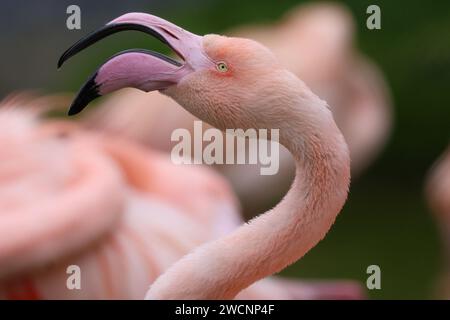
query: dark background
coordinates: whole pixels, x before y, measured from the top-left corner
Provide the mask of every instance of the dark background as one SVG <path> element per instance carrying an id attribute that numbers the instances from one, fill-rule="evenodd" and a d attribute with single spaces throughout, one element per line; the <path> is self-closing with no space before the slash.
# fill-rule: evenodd
<path id="1" fill-rule="evenodd" d="M 303 259 L 282 273 L 286 275 L 308 278 L 353 278 L 365 282 L 367 265 L 378 264 L 382 272 L 382 289 L 369 292 L 371 298 L 433 298 L 433 288 L 441 263 L 439 239 L 434 221 L 425 203 L 423 190 L 426 173 L 448 144 L 450 133 L 450 1 L 343 1 L 353 13 L 357 23 L 357 44 L 361 50 L 377 63 L 384 72 L 393 96 L 395 111 L 394 129 L 387 147 L 377 161 L 352 185 L 349 200 L 329 235 Z M 144 11 L 164 17 L 193 32 L 200 34 L 217 33 L 242 24 L 273 21 L 279 18 L 288 10 L 303 1 L 245 0 L 207 0 L 185 1 L 178 0 L 116 1 L 107 0 L 87 1 L 30 1 L 2 1 L 0 5 L 0 96 L 22 89 L 38 89 L 43 92 L 76 91 L 95 67 L 115 52 L 133 47 L 146 47 L 167 52 L 159 43 L 141 34 L 125 33 L 108 38 L 68 63 L 62 71 L 56 71 L 57 58 L 66 48 L 84 35 L 125 12 Z M 371 4 L 379 4 L 382 14 L 382 29 L 371 31 L 366 28 L 366 7 Z M 66 28 L 66 7 L 71 4 L 80 5 L 82 15 L 82 29 L 71 31 Z"/>

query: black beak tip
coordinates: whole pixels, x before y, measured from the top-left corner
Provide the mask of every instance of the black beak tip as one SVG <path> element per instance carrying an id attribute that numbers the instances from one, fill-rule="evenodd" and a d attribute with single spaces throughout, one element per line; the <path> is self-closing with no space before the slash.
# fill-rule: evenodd
<path id="1" fill-rule="evenodd" d="M 67 55 L 68 50 L 66 50 L 61 56 L 58 61 L 57 64 L 57 69 L 60 69 L 64 63 L 65 63 L 68 58 L 68 53 Z"/>
<path id="2" fill-rule="evenodd" d="M 81 111 L 77 106 L 75 106 L 72 104 L 67 113 L 68 116 L 73 116 L 77 114 Z M 81 109 L 83 109 L 82 107 Z"/>
<path id="3" fill-rule="evenodd" d="M 86 82 L 77 95 L 75 99 L 69 108 L 68 115 L 71 116 L 75 115 L 79 113 L 92 101 L 101 96 L 99 92 L 99 85 L 95 81 L 97 74 L 96 72 L 94 75 L 90 77 L 88 81 Z"/>

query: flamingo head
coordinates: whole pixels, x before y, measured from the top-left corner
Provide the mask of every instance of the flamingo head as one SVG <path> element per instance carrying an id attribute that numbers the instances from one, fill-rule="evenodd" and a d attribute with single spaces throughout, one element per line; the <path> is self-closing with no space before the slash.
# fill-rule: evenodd
<path id="1" fill-rule="evenodd" d="M 191 113 L 219 128 L 234 127 L 255 127 L 264 122 L 261 114 L 275 112 L 270 110 L 261 110 L 254 102 L 262 99 L 275 101 L 279 98 L 274 91 L 274 83 L 286 76 L 286 71 L 281 68 L 274 56 L 267 48 L 252 40 L 213 35 L 198 36 L 156 16 L 142 13 L 128 13 L 112 21 L 102 28 L 76 43 L 63 54 L 58 63 L 58 68 L 69 58 L 101 39 L 116 32 L 127 30 L 136 30 L 152 35 L 170 47 L 179 58 L 175 59 L 153 51 L 138 49 L 128 50 L 117 54 L 105 62 L 88 80 L 78 93 L 69 110 L 69 115 L 78 114 L 95 98 L 126 87 L 133 87 L 147 92 L 157 90 L 172 97 Z M 251 123 L 243 122 L 243 118 L 255 120 Z"/>

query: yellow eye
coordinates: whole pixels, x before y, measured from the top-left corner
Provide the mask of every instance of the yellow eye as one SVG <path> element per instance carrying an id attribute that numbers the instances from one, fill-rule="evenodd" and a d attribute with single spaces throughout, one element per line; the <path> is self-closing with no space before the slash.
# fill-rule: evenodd
<path id="1" fill-rule="evenodd" d="M 226 63 L 224 62 L 218 62 L 216 65 L 217 70 L 220 72 L 226 72 L 228 71 L 228 67 Z"/>

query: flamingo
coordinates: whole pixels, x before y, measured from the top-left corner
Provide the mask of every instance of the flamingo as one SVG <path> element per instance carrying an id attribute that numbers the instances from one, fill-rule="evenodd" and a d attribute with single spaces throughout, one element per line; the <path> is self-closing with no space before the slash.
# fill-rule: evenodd
<path id="1" fill-rule="evenodd" d="M 69 110 L 69 116 L 79 113 L 94 99 L 125 87 L 132 87 L 146 92 L 158 90 L 173 99 L 193 115 L 219 129 L 233 128 L 280 129 L 280 141 L 292 154 L 296 162 L 296 176 L 291 188 L 283 200 L 273 209 L 257 217 L 228 234 L 203 244 L 177 261 L 153 282 L 146 296 L 150 299 L 231 299 L 256 282 L 281 270 L 299 259 L 323 239 L 346 201 L 350 179 L 350 160 L 347 145 L 333 118 L 327 103 L 319 98 L 298 78 L 280 64 L 270 50 L 253 40 L 213 35 L 198 36 L 154 15 L 142 13 L 128 13 L 110 22 L 103 28 L 76 43 L 65 52 L 59 62 L 59 67 L 72 56 L 99 40 L 113 33 L 125 30 L 138 30 L 154 36 L 171 47 L 180 59 L 176 60 L 159 53 L 146 50 L 130 50 L 117 54 L 106 62 L 91 76 L 78 93 Z"/>
<path id="2" fill-rule="evenodd" d="M 438 287 L 438 295 L 445 299 L 450 299 L 450 244 L 449 240 L 450 230 L 450 146 L 433 167 L 429 175 L 426 187 L 426 193 L 429 205 L 433 212 L 439 228 L 442 238 L 445 261 L 444 271 L 441 276 Z"/>
<path id="3" fill-rule="evenodd" d="M 207 238 L 227 227 L 226 223 L 235 210 L 236 202 L 223 181 L 205 169 L 176 167 L 166 160 L 164 156 L 134 147 L 132 143 L 115 141 L 81 131 L 74 124 L 57 121 L 41 123 L 36 119 L 36 107 L 31 110 L 22 108 L 26 103 L 13 99 L 4 102 L 0 116 L 3 129 L 0 142 L 2 148 L 0 172 L 0 224 L 2 239 L 0 247 L 0 298 L 142 298 L 145 292 L 146 284 L 191 246 L 195 246 L 202 237 Z M 85 274 L 84 287 L 81 291 L 68 291 L 65 285 L 67 265 L 79 265 Z M 168 221 L 144 214 L 147 210 L 159 212 L 166 219 L 173 219 L 172 228 L 163 228 Z M 220 221 L 222 212 L 227 215 L 227 221 Z M 194 192 L 197 196 L 192 198 L 186 190 Z M 197 227 L 208 224 L 209 229 Z M 178 229 L 184 229 L 183 233 L 176 234 Z M 38 101 L 29 103 L 34 107 Z M 165 204 L 169 198 L 171 206 Z"/>
<path id="4" fill-rule="evenodd" d="M 230 30 L 227 34 L 256 40 L 271 49 L 283 65 L 302 79 L 316 92 L 330 104 L 336 121 L 344 136 L 349 147 L 352 160 L 352 176 L 358 176 L 369 166 L 380 152 L 385 144 L 389 135 L 392 120 L 389 93 L 382 75 L 375 64 L 353 48 L 354 36 L 354 22 L 348 10 L 343 5 L 326 3 L 313 3 L 299 6 L 291 10 L 279 21 L 270 25 L 249 25 Z M 172 99 L 157 92 L 145 93 L 130 89 L 125 89 L 113 95 L 82 119 L 89 128 L 100 129 L 120 134 L 136 140 L 157 149 L 169 152 L 174 145 L 170 141 L 171 133 L 178 128 L 186 128 L 193 132 L 193 123 L 197 118 L 182 108 Z M 281 146 L 280 168 L 277 174 L 263 177 L 260 173 L 261 164 L 231 165 L 215 165 L 217 169 L 228 178 L 244 206 L 246 213 L 262 212 L 285 193 L 295 173 L 295 166 L 290 152 Z M 164 115 L 165 121 L 159 121 L 160 116 Z M 270 184 L 274 188 L 266 188 Z"/>

